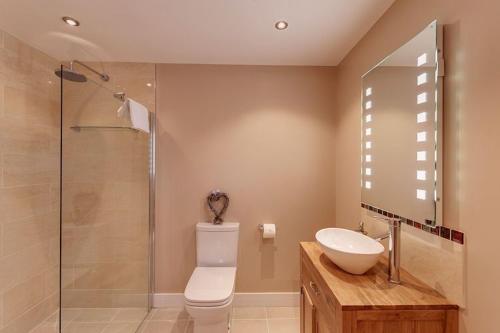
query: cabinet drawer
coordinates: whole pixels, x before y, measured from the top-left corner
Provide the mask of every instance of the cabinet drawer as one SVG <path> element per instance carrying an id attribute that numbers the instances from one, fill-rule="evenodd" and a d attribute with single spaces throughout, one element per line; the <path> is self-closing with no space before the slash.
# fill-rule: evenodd
<path id="1" fill-rule="evenodd" d="M 324 312 L 322 313 L 329 318 L 335 318 L 336 308 L 336 303 L 332 295 L 321 279 L 315 276 L 307 261 L 303 260 L 301 262 L 301 274 L 302 284 L 306 289 L 318 311 Z"/>

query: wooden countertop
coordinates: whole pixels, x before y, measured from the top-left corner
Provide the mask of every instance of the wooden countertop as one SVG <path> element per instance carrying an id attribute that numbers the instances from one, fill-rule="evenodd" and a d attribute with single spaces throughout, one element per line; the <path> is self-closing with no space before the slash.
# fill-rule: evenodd
<path id="1" fill-rule="evenodd" d="M 414 310 L 419 309 L 458 309 L 457 305 L 451 303 L 436 291 L 403 270 L 401 272 L 402 283 L 399 285 L 388 283 L 387 265 L 382 261 L 364 275 L 353 275 L 342 270 L 325 256 L 316 242 L 300 242 L 303 260 L 308 260 L 317 271 L 315 275 L 319 275 L 331 291 L 343 310 L 384 309 Z"/>

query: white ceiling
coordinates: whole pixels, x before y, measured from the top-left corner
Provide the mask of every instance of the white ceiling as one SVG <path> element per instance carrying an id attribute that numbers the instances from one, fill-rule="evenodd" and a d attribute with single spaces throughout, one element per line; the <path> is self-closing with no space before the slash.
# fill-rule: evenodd
<path id="1" fill-rule="evenodd" d="M 172 63 L 231 64 L 282 65 L 337 65 L 348 52 L 395 0 L 119 0 L 0 0 L 0 28 L 12 34 L 60 60 L 122 61 Z M 61 16 L 73 16 L 81 22 L 81 27 L 75 28 L 67 25 L 61 20 Z M 275 30 L 274 25 L 277 20 L 289 21 L 289 29 L 282 31 Z"/>

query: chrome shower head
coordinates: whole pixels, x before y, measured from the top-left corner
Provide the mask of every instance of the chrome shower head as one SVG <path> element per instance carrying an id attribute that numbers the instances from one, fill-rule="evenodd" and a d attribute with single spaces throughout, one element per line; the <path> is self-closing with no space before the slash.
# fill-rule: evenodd
<path id="1" fill-rule="evenodd" d="M 69 81 L 76 82 L 86 82 L 87 80 L 86 76 L 73 70 L 68 68 L 63 68 L 65 69 L 57 69 L 55 72 L 56 75 L 61 78 Z"/>

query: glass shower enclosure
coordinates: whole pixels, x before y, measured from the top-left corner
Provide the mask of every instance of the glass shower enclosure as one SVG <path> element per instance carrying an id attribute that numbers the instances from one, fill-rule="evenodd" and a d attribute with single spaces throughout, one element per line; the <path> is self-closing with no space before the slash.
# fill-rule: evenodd
<path id="1" fill-rule="evenodd" d="M 75 76 L 63 65 L 61 85 L 61 203 L 61 225 L 60 326 L 61 332 L 83 331 L 88 332 L 101 332 L 109 327 L 118 329 L 122 332 L 136 332 L 151 308 L 152 252 L 152 225 L 154 205 L 154 112 L 150 112 L 150 133 L 133 129 L 127 111 L 123 108 L 127 95 L 117 90 L 117 82 L 112 79 L 107 82 L 90 71 L 83 76 Z M 141 102 L 140 97 L 130 96 Z"/>

